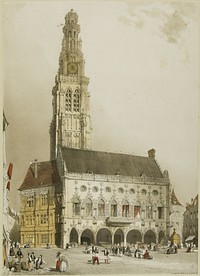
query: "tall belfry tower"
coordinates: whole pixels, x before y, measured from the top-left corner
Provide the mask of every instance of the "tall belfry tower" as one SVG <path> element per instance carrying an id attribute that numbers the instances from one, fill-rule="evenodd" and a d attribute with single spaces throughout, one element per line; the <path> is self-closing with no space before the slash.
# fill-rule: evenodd
<path id="1" fill-rule="evenodd" d="M 52 103 L 53 107 L 53 116 L 50 128 L 50 151 L 51 159 L 56 159 L 58 147 L 63 146 L 71 148 L 84 149 L 91 149 L 91 134 L 92 128 L 90 115 L 89 102 L 90 96 L 88 89 L 89 80 L 85 75 L 85 62 L 81 47 L 82 41 L 79 37 L 80 31 L 80 27 L 78 23 L 78 14 L 72 10 L 65 16 L 65 24 L 63 28 L 64 38 L 63 36 L 62 47 L 59 59 L 59 68 L 58 73 L 56 76 L 55 85 L 52 91 L 53 99 Z"/>

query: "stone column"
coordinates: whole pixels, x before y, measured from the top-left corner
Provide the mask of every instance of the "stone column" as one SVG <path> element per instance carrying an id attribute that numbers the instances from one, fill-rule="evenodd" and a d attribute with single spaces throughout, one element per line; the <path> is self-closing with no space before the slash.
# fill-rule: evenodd
<path id="1" fill-rule="evenodd" d="M 124 233 L 124 246 L 126 246 L 126 233 Z"/>

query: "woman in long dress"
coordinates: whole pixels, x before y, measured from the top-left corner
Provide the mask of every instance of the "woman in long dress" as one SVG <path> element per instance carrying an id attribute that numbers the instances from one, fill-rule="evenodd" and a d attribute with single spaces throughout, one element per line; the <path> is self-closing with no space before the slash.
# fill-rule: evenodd
<path id="1" fill-rule="evenodd" d="M 57 255 L 58 259 L 56 263 L 56 270 L 61 271 L 59 272 L 64 272 L 68 270 L 69 270 L 69 262 L 67 257 L 63 254 L 60 253 L 62 252 L 58 252 Z"/>

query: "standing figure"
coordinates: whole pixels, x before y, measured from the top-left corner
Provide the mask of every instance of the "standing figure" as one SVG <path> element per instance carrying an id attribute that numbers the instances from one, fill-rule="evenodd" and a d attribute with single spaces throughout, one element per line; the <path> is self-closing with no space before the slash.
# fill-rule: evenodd
<path id="1" fill-rule="evenodd" d="M 92 258 L 93 264 L 94 265 L 96 261 L 99 266 L 99 257 L 98 252 L 97 250 L 94 254 L 93 252 Z"/>
<path id="2" fill-rule="evenodd" d="M 32 260 L 33 265 L 35 262 L 36 257 L 35 256 L 34 252 L 33 251 L 30 255 Z"/>
<path id="3" fill-rule="evenodd" d="M 32 254 L 28 253 L 27 264 L 28 262 L 28 271 L 31 271 L 33 268 L 33 264 L 32 260 L 31 255 Z"/>
<path id="4" fill-rule="evenodd" d="M 23 254 L 20 248 L 17 250 L 17 253 L 18 263 L 20 263 L 21 259 L 23 256 Z"/>
<path id="5" fill-rule="evenodd" d="M 109 259 L 109 252 L 107 248 L 105 248 L 104 253 L 105 259 L 105 263 L 108 263 Z"/>
<path id="6" fill-rule="evenodd" d="M 60 258 L 59 257 L 61 253 L 59 252 L 57 252 L 56 258 L 57 256 L 56 263 L 56 271 L 60 271 Z"/>
<path id="7" fill-rule="evenodd" d="M 10 249 L 10 256 L 15 256 L 15 251 L 13 245 L 12 245 Z"/>
<path id="8" fill-rule="evenodd" d="M 56 256 L 57 256 L 58 259 L 56 263 L 57 269 L 55 269 L 61 272 L 64 272 L 68 270 L 69 270 L 69 262 L 67 258 L 64 254 L 61 254 L 61 252 L 58 252 Z M 60 269 L 59 266 L 59 262 L 60 264 Z"/>

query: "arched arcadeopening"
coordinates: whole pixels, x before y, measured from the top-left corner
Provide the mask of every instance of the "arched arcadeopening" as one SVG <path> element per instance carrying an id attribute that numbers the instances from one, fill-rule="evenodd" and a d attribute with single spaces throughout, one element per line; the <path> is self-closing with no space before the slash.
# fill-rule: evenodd
<path id="1" fill-rule="evenodd" d="M 107 228 L 103 228 L 99 230 L 97 234 L 97 245 L 103 245 L 101 246 L 107 245 L 112 243 L 112 238 L 110 230 L 107 229 Z"/>
<path id="2" fill-rule="evenodd" d="M 163 231 L 160 231 L 159 234 L 158 239 L 158 243 L 164 245 L 165 243 L 165 235 Z"/>
<path id="3" fill-rule="evenodd" d="M 127 243 L 131 244 L 135 244 L 142 241 L 142 237 L 141 233 L 137 230 L 130 230 L 127 235 L 126 242 L 127 240 Z"/>
<path id="4" fill-rule="evenodd" d="M 81 244 L 86 243 L 88 244 L 86 245 L 94 244 L 94 236 L 93 232 L 89 229 L 86 229 L 82 232 L 81 237 Z"/>
<path id="5" fill-rule="evenodd" d="M 156 239 L 155 234 L 152 230 L 149 230 L 145 233 L 144 238 L 144 243 L 146 244 L 150 244 L 152 242 L 156 243 Z"/>
<path id="6" fill-rule="evenodd" d="M 115 232 L 114 237 L 114 244 L 120 244 L 124 242 L 124 234 L 122 230 L 120 229 L 119 229 Z"/>
<path id="7" fill-rule="evenodd" d="M 76 229 L 74 228 L 72 228 L 70 234 L 70 243 L 78 243 L 78 234 Z"/>

